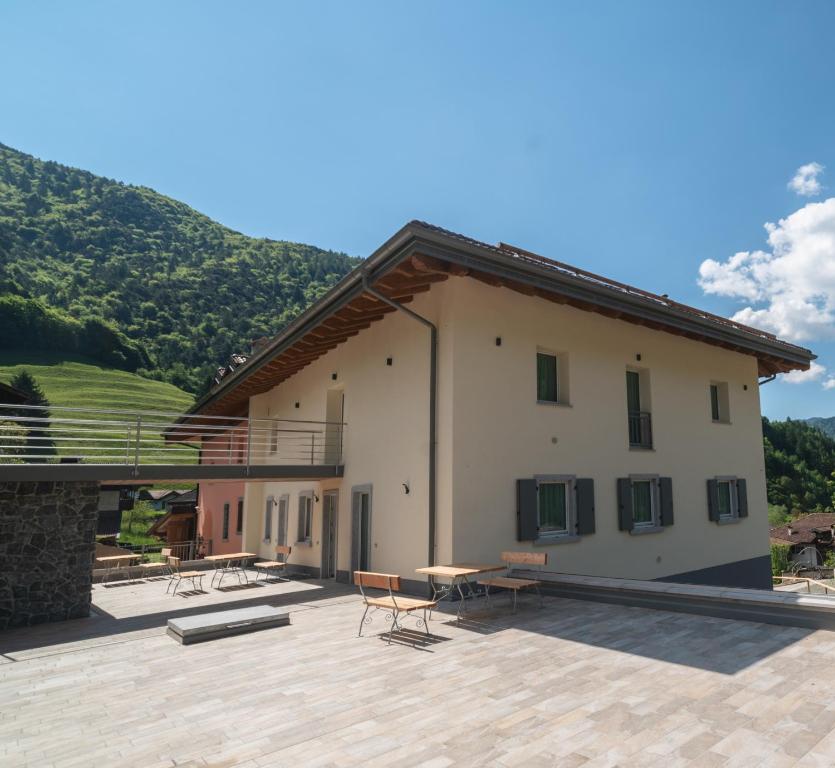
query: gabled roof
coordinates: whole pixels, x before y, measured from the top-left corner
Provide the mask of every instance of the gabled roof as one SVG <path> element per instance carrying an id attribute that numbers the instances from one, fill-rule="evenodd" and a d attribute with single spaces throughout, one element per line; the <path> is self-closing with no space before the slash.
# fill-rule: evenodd
<path id="1" fill-rule="evenodd" d="M 0 381 L 0 402 L 8 404 L 24 404 L 28 398 L 28 394 Z"/>
<path id="2" fill-rule="evenodd" d="M 783 341 L 770 334 L 672 300 L 506 244 L 491 245 L 418 221 L 411 221 L 249 359 L 225 377 L 189 413 L 245 415 L 249 397 L 267 391 L 395 309 L 364 291 L 367 285 L 401 303 L 409 303 L 415 295 L 452 276 L 466 276 L 496 286 L 706 343 L 757 357 L 760 376 L 807 369 L 815 357 L 809 350 Z"/>
<path id="3" fill-rule="evenodd" d="M 788 544 L 812 544 L 818 537 L 818 533 L 831 533 L 832 527 L 835 523 L 835 513 L 812 513 L 793 519 L 790 523 L 770 529 L 770 539 Z"/>

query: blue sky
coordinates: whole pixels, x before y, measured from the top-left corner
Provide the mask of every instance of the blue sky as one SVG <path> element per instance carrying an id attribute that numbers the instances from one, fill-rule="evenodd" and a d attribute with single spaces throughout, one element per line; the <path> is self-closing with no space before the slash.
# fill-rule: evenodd
<path id="1" fill-rule="evenodd" d="M 249 235 L 296 240 L 365 256 L 407 220 L 418 217 L 490 242 L 504 240 L 729 316 L 740 311 L 818 351 L 821 367 L 804 383 L 775 382 L 762 389 L 764 412 L 773 417 L 835 414 L 835 345 L 830 311 L 835 309 L 835 207 L 835 196 L 834 2 L 354 2 L 24 2 L 0 5 L 1 142 L 27 152 L 164 192 Z M 824 167 L 810 177 L 821 189 L 787 187 L 798 168 L 812 162 Z M 763 225 L 780 219 L 770 243 Z M 734 253 L 764 251 L 729 263 Z"/>

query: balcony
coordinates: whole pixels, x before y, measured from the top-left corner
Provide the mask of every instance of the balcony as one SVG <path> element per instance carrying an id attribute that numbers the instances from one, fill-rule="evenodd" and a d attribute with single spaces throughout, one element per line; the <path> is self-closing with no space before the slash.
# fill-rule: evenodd
<path id="1" fill-rule="evenodd" d="M 653 448 L 651 415 L 649 412 L 641 411 L 630 411 L 628 414 L 628 424 L 629 444 L 630 448 L 638 448 L 649 449 Z"/>
<path id="2" fill-rule="evenodd" d="M 342 476 L 342 444 L 345 424 L 330 422 L 194 415 L 160 412 L 9 405 L 0 404 L 0 480 L 87 480 L 133 482 L 139 481 L 225 479 L 308 479 Z"/>

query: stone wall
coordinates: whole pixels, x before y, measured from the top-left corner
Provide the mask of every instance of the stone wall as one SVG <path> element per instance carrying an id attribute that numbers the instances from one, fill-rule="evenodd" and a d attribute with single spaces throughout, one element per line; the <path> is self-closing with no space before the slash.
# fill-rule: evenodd
<path id="1" fill-rule="evenodd" d="M 91 602 L 92 564 L 94 555 L 99 487 L 96 482 L 0 482 L 0 629 L 89 616 Z"/>

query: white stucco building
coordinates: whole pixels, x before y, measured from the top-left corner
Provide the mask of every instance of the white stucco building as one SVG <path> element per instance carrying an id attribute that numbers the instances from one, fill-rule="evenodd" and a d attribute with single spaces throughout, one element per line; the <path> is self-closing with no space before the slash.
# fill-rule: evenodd
<path id="1" fill-rule="evenodd" d="M 311 308 L 198 403 L 193 413 L 283 420 L 274 440 L 252 448 L 251 463 L 283 463 L 293 422 L 322 422 L 311 463 L 330 467 L 329 476 L 246 483 L 242 546 L 269 557 L 279 541 L 294 546 L 290 563 L 315 575 L 346 580 L 356 567 L 400 574 L 414 590 L 421 590 L 417 567 L 463 561 L 495 562 L 503 549 L 548 551 L 550 570 L 568 573 L 770 587 L 769 544 L 758 379 L 809 366 L 813 354 L 771 335 L 507 245 L 491 246 L 414 221 L 403 228 Z"/>

